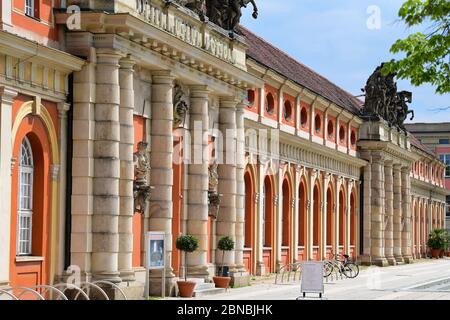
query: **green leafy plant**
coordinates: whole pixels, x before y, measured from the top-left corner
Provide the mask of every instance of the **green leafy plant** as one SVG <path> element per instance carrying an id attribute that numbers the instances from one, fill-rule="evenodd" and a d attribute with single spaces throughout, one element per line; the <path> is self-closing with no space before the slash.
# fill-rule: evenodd
<path id="1" fill-rule="evenodd" d="M 436 92 L 440 94 L 450 93 L 450 1 L 446 0 L 407 0 L 402 6 L 398 14 L 407 27 L 414 28 L 420 27 L 424 31 L 411 34 L 404 39 L 397 40 L 390 49 L 391 53 L 397 54 L 402 52 L 406 55 L 403 59 L 393 60 L 386 64 L 383 69 L 386 74 L 396 72 L 400 79 L 409 79 L 413 85 L 417 86 L 428 83 L 436 87 Z"/>
<path id="2" fill-rule="evenodd" d="M 183 235 L 178 238 L 176 242 L 176 248 L 184 253 L 185 269 L 185 273 L 184 271 L 185 277 L 185 281 L 187 281 L 187 254 L 195 252 L 198 249 L 199 245 L 199 240 L 196 238 L 190 235 Z"/>
<path id="3" fill-rule="evenodd" d="M 224 262 L 225 254 L 227 251 L 231 251 L 234 250 L 235 246 L 235 242 L 229 237 L 224 237 L 220 239 L 218 243 L 217 248 L 222 251 L 222 255 L 221 272 L 220 274 L 223 275 Z"/>
<path id="4" fill-rule="evenodd" d="M 448 247 L 449 243 L 449 239 L 448 232 L 444 229 L 435 229 L 430 233 L 429 238 L 427 244 L 430 249 L 439 250 L 444 250 Z"/>

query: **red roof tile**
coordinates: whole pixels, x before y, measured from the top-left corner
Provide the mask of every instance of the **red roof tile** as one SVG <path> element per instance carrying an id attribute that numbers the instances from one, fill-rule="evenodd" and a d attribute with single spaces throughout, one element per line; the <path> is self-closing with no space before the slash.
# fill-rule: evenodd
<path id="1" fill-rule="evenodd" d="M 299 85 L 308 89 L 318 95 L 334 103 L 344 109 L 354 114 L 359 115 L 359 111 L 361 107 L 362 102 L 334 84 L 308 67 L 299 62 L 290 56 L 247 29 L 241 26 L 240 30 L 248 45 L 247 56 L 262 64 L 285 77 L 288 78 Z"/>

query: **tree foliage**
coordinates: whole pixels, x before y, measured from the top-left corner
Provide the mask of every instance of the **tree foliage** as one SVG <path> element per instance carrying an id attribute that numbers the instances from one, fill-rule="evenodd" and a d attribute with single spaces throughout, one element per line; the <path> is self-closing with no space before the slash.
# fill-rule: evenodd
<path id="1" fill-rule="evenodd" d="M 417 86 L 428 83 L 436 87 L 436 92 L 442 94 L 450 92 L 450 0 L 407 0 L 402 6 L 399 12 L 399 17 L 405 22 L 408 27 L 416 27 L 421 26 L 427 31 L 414 33 L 403 39 L 397 40 L 390 49 L 392 54 L 405 53 L 405 58 L 397 60 L 393 59 L 384 66 L 383 73 L 395 72 L 400 79 L 409 79 L 413 85 Z"/>

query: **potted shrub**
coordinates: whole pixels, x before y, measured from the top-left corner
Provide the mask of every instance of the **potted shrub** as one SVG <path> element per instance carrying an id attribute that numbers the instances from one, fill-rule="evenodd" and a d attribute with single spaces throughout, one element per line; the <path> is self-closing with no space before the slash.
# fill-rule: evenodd
<path id="1" fill-rule="evenodd" d="M 437 259 L 439 259 L 443 250 L 445 250 L 446 243 L 447 241 L 445 233 L 445 230 L 440 229 L 436 229 L 431 232 L 431 233 L 429 237 L 428 242 L 427 244 L 431 251 L 432 258 Z"/>
<path id="2" fill-rule="evenodd" d="M 195 288 L 196 284 L 195 282 L 187 281 L 187 254 L 195 252 L 199 246 L 199 240 L 194 237 L 190 235 L 183 235 L 177 239 L 176 244 L 176 248 L 184 253 L 184 259 L 185 263 L 184 274 L 185 278 L 184 281 L 178 281 L 177 284 L 179 291 L 180 297 L 185 298 L 192 298 Z"/>
<path id="3" fill-rule="evenodd" d="M 224 237 L 219 240 L 217 248 L 222 251 L 222 258 L 220 272 L 217 276 L 213 278 L 213 280 L 217 288 L 221 288 L 228 289 L 231 281 L 231 277 L 230 277 L 226 274 L 224 274 L 224 260 L 226 252 L 228 252 L 234 250 L 235 244 L 233 240 L 228 237 Z"/>

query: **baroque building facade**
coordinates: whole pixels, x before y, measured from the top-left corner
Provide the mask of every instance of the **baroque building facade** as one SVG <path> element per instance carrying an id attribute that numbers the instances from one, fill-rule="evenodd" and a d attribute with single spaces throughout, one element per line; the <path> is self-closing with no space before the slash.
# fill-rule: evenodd
<path id="1" fill-rule="evenodd" d="M 110 1 L 67 0 L 54 3 L 54 9 L 44 1 L 3 1 L 1 9 L 0 54 L 1 107 L 0 112 L 0 208 L 0 286 L 30 286 L 64 281 L 76 269 L 82 279 L 108 279 L 141 296 L 146 273 L 144 234 L 149 231 L 163 231 L 167 237 L 166 292 L 175 294 L 175 281 L 187 264 L 189 277 L 210 280 L 222 256 L 216 249 L 217 240 L 226 235 L 235 241 L 236 249 L 225 257 L 236 285 L 248 285 L 249 276 L 277 272 L 286 264 L 307 260 L 321 260 L 335 253 L 348 254 L 362 263 L 382 265 L 410 262 L 427 255 L 426 241 L 429 230 L 445 225 L 444 164 L 408 132 L 379 120 L 365 119 L 361 114 L 362 102 L 243 27 L 234 32 L 205 19 L 179 2 L 118 0 Z M 200 249 L 185 260 L 173 244 L 180 234 L 191 234 L 200 240 Z M 160 294 L 161 271 L 150 271 L 151 292 Z"/>

